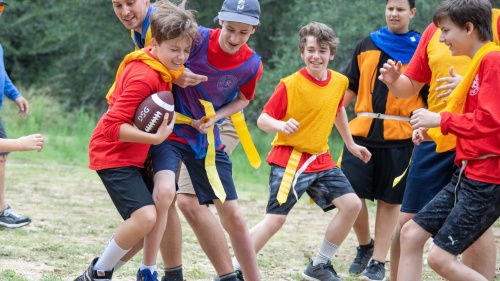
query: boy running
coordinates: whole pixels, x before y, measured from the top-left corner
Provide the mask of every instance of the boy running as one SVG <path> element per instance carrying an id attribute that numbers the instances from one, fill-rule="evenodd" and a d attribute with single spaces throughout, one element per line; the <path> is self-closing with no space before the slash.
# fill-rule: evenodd
<path id="1" fill-rule="evenodd" d="M 339 41 L 332 29 L 324 24 L 311 21 L 299 31 L 299 48 L 305 67 L 293 74 L 281 80 L 257 121 L 258 127 L 264 131 L 277 133 L 267 160 L 271 166 L 269 199 L 265 218 L 250 231 L 255 251 L 259 252 L 274 234 L 278 232 L 285 222 L 287 216 L 300 197 L 307 192 L 320 208 L 326 211 L 336 208 L 340 209 L 328 226 L 321 246 L 316 257 L 310 261 L 309 265 L 302 275 L 307 280 L 333 281 L 340 280 L 332 266 L 331 260 L 351 229 L 361 207 L 361 203 L 344 175 L 334 162 L 329 152 L 328 138 L 335 123 L 350 152 L 365 162 L 369 161 L 371 154 L 367 149 L 354 143 L 349 131 L 346 112 L 343 106 L 343 96 L 348 85 L 347 77 L 327 68 L 329 60 L 333 60 Z M 235 269 L 239 267 L 238 261 L 234 260 Z"/>
<path id="2" fill-rule="evenodd" d="M 160 200 L 159 190 L 155 189 L 152 196 L 142 178 L 141 171 L 151 144 L 159 144 L 173 131 L 173 121 L 168 124 L 165 120 L 156 134 L 145 133 L 131 125 L 137 106 L 148 96 L 156 92 L 171 90 L 171 81 L 180 76 L 184 68 L 183 64 L 187 59 L 197 32 L 197 25 L 191 12 L 183 9 L 183 3 L 178 7 L 166 1 L 151 17 L 151 28 L 152 34 L 151 47 L 145 48 L 127 55 L 118 70 L 114 91 L 109 98 L 109 109 L 101 118 L 91 138 L 89 148 L 89 167 L 97 171 L 118 211 L 125 221 L 116 230 L 100 257 L 94 259 L 88 269 L 75 280 L 79 281 L 102 280 L 111 280 L 114 267 L 127 251 L 144 237 L 145 247 L 142 267 L 139 271 L 140 280 L 157 281 L 156 256 L 165 224 L 169 202 Z"/>
<path id="3" fill-rule="evenodd" d="M 429 251 L 428 262 L 430 267 L 447 280 L 489 280 L 479 273 L 458 261 L 456 256 L 462 253 L 494 223 L 500 215 L 500 181 L 497 176 L 500 172 L 500 106 L 498 102 L 497 90 L 500 79 L 500 48 L 492 42 L 492 30 L 491 26 L 492 10 L 490 2 L 485 0 L 445 0 L 435 11 L 433 21 L 441 30 L 440 40 L 448 46 L 454 56 L 464 55 L 473 58 L 461 82 L 447 99 L 446 109 L 439 114 L 423 109 L 415 110 L 411 122 L 416 131 L 414 138 L 415 143 L 419 144 L 428 137 L 426 130 L 430 127 L 429 134 L 443 133 L 445 139 L 450 134 L 456 136 L 456 153 L 455 162 L 460 169 L 451 180 L 413 219 L 406 223 L 401 232 L 401 256 L 398 274 L 398 280 L 420 280 L 422 269 L 421 259 L 424 245 L 428 238 L 434 236 L 434 247 Z"/>

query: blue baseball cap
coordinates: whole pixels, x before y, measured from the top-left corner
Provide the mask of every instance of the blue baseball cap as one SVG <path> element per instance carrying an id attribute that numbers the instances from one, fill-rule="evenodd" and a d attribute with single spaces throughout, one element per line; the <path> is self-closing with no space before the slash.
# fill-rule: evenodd
<path id="1" fill-rule="evenodd" d="M 0 0 L 0 4 L 5 5 L 5 6 L 8 5 L 5 1 L 1 0 Z"/>
<path id="2" fill-rule="evenodd" d="M 258 0 L 225 0 L 217 17 L 213 18 L 215 23 L 219 20 L 226 21 L 238 22 L 251 25 L 257 25 L 260 23 L 259 19 L 260 13 L 260 5 Z"/>

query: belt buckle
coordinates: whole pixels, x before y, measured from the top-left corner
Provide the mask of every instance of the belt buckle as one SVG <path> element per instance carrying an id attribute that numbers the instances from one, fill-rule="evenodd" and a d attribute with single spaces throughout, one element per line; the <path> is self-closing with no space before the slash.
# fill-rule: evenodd
<path id="1" fill-rule="evenodd" d="M 380 113 L 376 113 L 376 118 L 378 119 L 382 119 L 382 114 Z"/>

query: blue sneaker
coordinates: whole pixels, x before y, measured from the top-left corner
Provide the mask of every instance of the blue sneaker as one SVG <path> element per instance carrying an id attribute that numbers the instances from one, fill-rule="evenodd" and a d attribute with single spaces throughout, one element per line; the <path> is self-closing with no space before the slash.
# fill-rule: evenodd
<path id="1" fill-rule="evenodd" d="M 138 278 L 135 280 L 140 281 L 158 281 L 158 273 L 159 272 L 155 271 L 152 273 L 148 268 L 142 270 L 142 271 L 139 269 L 136 276 Z"/>

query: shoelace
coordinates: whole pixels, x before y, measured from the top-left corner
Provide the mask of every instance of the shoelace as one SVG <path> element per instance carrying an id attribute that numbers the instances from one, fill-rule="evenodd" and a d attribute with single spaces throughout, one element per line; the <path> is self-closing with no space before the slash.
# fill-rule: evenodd
<path id="1" fill-rule="evenodd" d="M 8 216 L 11 215 L 17 218 L 21 217 L 21 215 L 20 215 L 13 210 L 14 209 L 9 208 L 3 211 L 3 213 L 4 216 Z"/>

